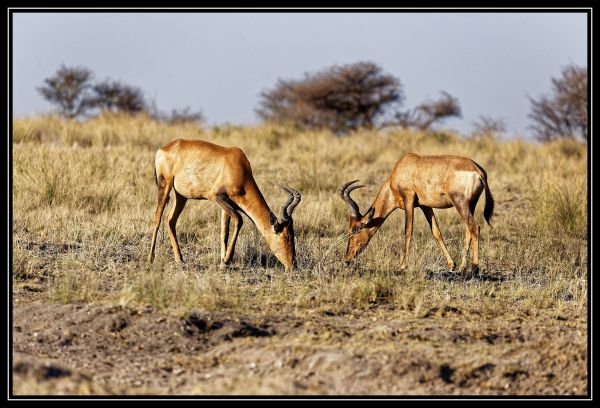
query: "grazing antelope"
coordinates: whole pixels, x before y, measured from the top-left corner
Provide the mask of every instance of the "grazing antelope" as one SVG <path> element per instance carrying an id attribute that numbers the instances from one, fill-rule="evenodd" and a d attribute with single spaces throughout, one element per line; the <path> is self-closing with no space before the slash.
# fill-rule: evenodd
<path id="1" fill-rule="evenodd" d="M 400 267 L 403 271 L 408 266 L 409 250 L 413 226 L 413 211 L 415 207 L 421 208 L 430 226 L 433 235 L 445 256 L 450 270 L 455 269 L 455 264 L 445 245 L 432 208 L 449 208 L 454 206 L 466 224 L 466 234 L 465 245 L 459 271 L 463 273 L 472 239 L 473 241 L 473 253 L 472 266 L 475 271 L 478 267 L 478 254 L 479 228 L 473 216 L 478 199 L 484 189 L 486 198 L 484 216 L 489 226 L 494 207 L 494 201 L 487 182 L 487 175 L 484 169 L 472 160 L 463 157 L 446 155 L 419 155 L 410 153 L 403 156 L 396 164 L 391 174 L 380 189 L 372 205 L 364 215 L 360 213 L 358 204 L 350 197 L 350 192 L 363 186 L 351 186 L 356 180 L 344 184 L 340 190 L 340 195 L 350 206 L 350 220 L 349 237 L 345 259 L 351 262 L 364 248 L 392 211 L 398 208 L 405 210 L 405 252 Z"/>
<path id="2" fill-rule="evenodd" d="M 155 157 L 155 174 L 158 190 L 158 203 L 153 222 L 154 227 L 149 257 L 149 263 L 153 261 L 157 234 L 165 206 L 168 201 L 171 188 L 175 193 L 175 201 L 168 214 L 168 232 L 177 263 L 183 262 L 176 235 L 176 223 L 188 199 L 209 200 L 216 202 L 222 207 L 221 228 L 221 268 L 231 261 L 239 231 L 243 223 L 240 211 L 249 217 L 266 240 L 272 252 L 288 271 L 295 262 L 294 232 L 292 214 L 301 199 L 301 194 L 295 190 L 288 187 L 279 186 L 288 193 L 289 198 L 282 208 L 280 219 L 271 211 L 253 177 L 250 163 L 242 150 L 236 147 L 229 148 L 198 140 L 183 140 L 179 139 L 171 142 L 158 150 Z M 230 238 L 229 229 L 230 221 L 233 221 L 233 232 Z"/>

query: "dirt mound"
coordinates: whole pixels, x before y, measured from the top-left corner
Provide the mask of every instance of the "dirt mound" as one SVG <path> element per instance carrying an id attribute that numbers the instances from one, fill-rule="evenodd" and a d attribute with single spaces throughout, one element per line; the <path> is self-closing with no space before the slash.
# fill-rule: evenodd
<path id="1" fill-rule="evenodd" d="M 109 388 L 96 384 L 89 375 L 76 372 L 54 361 L 40 361 L 36 359 L 24 357 L 22 354 L 18 353 L 14 356 L 13 365 L 13 381 L 14 385 L 13 394 L 18 395 L 47 394 L 60 395 L 87 395 L 110 394 L 114 393 Z"/>
<path id="2" fill-rule="evenodd" d="M 301 394 L 364 395 L 387 394 L 414 395 L 528 395 L 585 394 L 587 385 L 585 321 L 541 315 L 534 320 L 474 320 L 453 306 L 430 310 L 417 316 L 397 310 L 355 311 L 351 316 L 322 311 L 305 311 L 301 316 L 290 310 L 279 310 L 275 313 L 249 312 L 243 315 L 230 312 L 193 311 L 180 316 L 164 314 L 152 307 L 140 308 L 102 305 L 50 304 L 43 300 L 27 301 L 20 300 L 13 309 L 13 364 L 14 394 L 175 394 L 198 395 Z"/>

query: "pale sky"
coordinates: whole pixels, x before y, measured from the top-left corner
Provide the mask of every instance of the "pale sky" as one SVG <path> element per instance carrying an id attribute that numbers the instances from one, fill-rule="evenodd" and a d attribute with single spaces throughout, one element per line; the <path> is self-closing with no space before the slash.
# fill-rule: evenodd
<path id="1" fill-rule="evenodd" d="M 464 117 L 447 121 L 443 126 L 467 133 L 481 114 L 505 119 L 511 135 L 530 137 L 529 102 L 527 96 L 536 97 L 551 90 L 550 78 L 559 76 L 562 67 L 571 63 L 587 66 L 587 17 L 585 13 L 414 13 L 398 12 L 372 13 L 209 13 L 205 12 L 163 13 L 17 13 L 13 15 L 13 112 L 16 117 L 49 112 L 52 108 L 35 89 L 61 65 L 89 67 L 98 79 L 116 79 L 141 88 L 150 100 L 154 99 L 161 110 L 187 107 L 202 111 L 209 123 L 257 124 L 259 120 L 254 111 L 258 104 L 261 90 L 274 87 L 278 78 L 290 79 L 299 78 L 306 72 L 314 72 L 335 64 L 372 61 L 400 80 L 406 97 L 404 107 L 410 108 L 445 91 L 459 99 Z"/>

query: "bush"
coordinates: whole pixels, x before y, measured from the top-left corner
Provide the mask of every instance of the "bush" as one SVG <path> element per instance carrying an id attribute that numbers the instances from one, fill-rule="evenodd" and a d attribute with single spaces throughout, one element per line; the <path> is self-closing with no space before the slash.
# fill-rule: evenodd
<path id="1" fill-rule="evenodd" d="M 415 128 L 422 131 L 430 129 L 434 123 L 439 123 L 450 117 L 461 117 L 461 110 L 459 100 L 446 92 L 442 92 L 442 96 L 436 100 L 425 101 L 411 110 L 396 113 L 396 119 L 399 125 L 405 128 Z"/>
<path id="2" fill-rule="evenodd" d="M 532 128 L 537 140 L 546 141 L 562 138 L 580 139 L 584 141 L 588 141 L 588 133 L 587 129 L 588 123 L 588 94 L 587 68 L 570 65 L 562 69 L 561 78 L 552 78 L 552 93 L 549 97 L 545 95 L 537 99 L 529 98 L 532 105 L 529 116 L 534 122 Z"/>
<path id="3" fill-rule="evenodd" d="M 67 67 L 63 65 L 58 69 L 55 75 L 44 80 L 44 86 L 37 89 L 47 101 L 58 106 L 59 113 L 63 116 L 69 118 L 74 118 L 86 114 L 89 110 L 93 108 L 93 101 L 91 81 L 93 77 L 92 71 L 84 67 Z"/>
<path id="4" fill-rule="evenodd" d="M 337 132 L 344 132 L 362 127 L 372 128 L 378 118 L 391 103 L 402 101 L 402 92 L 399 80 L 383 72 L 381 68 L 371 62 L 360 62 L 352 64 L 331 67 L 314 74 L 306 74 L 303 80 L 279 80 L 274 89 L 262 92 L 260 106 L 256 113 L 264 120 L 282 123 L 292 123 L 305 128 L 327 128 Z"/>
<path id="5" fill-rule="evenodd" d="M 92 105 L 97 108 L 103 111 L 115 112 L 134 113 L 142 112 L 146 109 L 147 105 L 143 92 L 138 88 L 124 84 L 118 81 L 105 80 L 105 81 L 95 84 L 92 88 L 94 94 L 92 98 Z"/>
<path id="6" fill-rule="evenodd" d="M 499 135 L 505 133 L 507 129 L 507 125 L 505 120 L 501 118 L 494 118 L 490 116 L 482 115 L 477 120 L 473 122 L 473 136 L 479 136 L 490 137 L 494 138 Z"/>

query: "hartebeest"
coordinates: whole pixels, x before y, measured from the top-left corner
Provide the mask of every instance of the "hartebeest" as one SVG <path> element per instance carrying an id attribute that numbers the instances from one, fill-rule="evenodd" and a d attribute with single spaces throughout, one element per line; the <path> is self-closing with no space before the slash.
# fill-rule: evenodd
<path id="1" fill-rule="evenodd" d="M 351 191 L 364 186 L 351 186 L 356 180 L 344 184 L 340 190 L 340 195 L 350 205 L 350 219 L 349 238 L 345 257 L 346 261 L 351 261 L 362 251 L 392 211 L 398 208 L 405 210 L 405 251 L 400 267 L 403 271 L 408 266 L 409 250 L 413 226 L 413 212 L 415 207 L 421 208 L 430 226 L 433 235 L 439 244 L 451 271 L 455 268 L 455 264 L 445 245 L 432 208 L 446 208 L 455 207 L 466 224 L 465 246 L 459 271 L 464 271 L 471 242 L 473 240 L 473 253 L 472 266 L 474 270 L 478 267 L 479 228 L 473 216 L 477 202 L 483 190 L 485 190 L 486 201 L 483 215 L 489 225 L 493 213 L 494 201 L 487 182 L 487 175 L 484 169 L 472 160 L 464 157 L 445 155 L 419 155 L 410 153 L 403 156 L 396 164 L 391 174 L 380 189 L 372 205 L 365 214 L 361 215 L 358 204 L 349 196 Z"/>
<path id="2" fill-rule="evenodd" d="M 238 234 L 243 223 L 240 212 L 249 217 L 266 240 L 270 249 L 288 271 L 295 262 L 295 249 L 292 213 L 301 200 L 301 194 L 292 188 L 279 186 L 290 196 L 282 208 L 282 213 L 280 219 L 271 211 L 253 177 L 250 163 L 242 150 L 236 147 L 224 147 L 200 140 L 183 140 L 179 139 L 171 142 L 158 150 L 155 157 L 155 176 L 158 189 L 158 203 L 153 222 L 154 227 L 149 257 L 149 263 L 153 261 L 157 234 L 164 209 L 167 203 L 171 189 L 175 190 L 175 200 L 168 214 L 168 231 L 177 264 L 183 262 L 176 235 L 176 223 L 188 199 L 209 200 L 216 202 L 222 207 L 221 228 L 221 266 L 229 264 L 232 258 Z M 233 221 L 233 234 L 229 237 L 229 222 Z"/>

